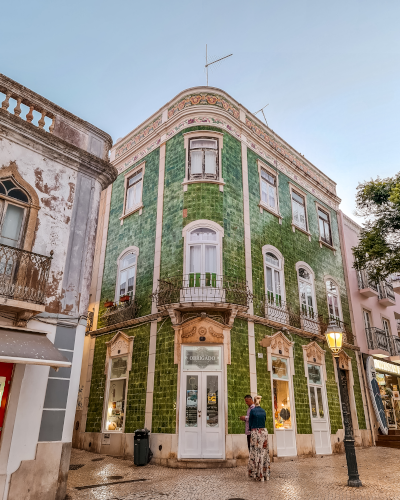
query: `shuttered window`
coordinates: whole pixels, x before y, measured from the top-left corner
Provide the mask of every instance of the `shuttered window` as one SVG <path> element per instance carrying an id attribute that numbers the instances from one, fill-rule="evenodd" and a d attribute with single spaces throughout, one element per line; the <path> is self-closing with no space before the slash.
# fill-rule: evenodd
<path id="1" fill-rule="evenodd" d="M 292 190 L 292 203 L 293 223 L 302 229 L 307 230 L 307 225 L 305 205 L 305 198 L 301 195 Z"/>

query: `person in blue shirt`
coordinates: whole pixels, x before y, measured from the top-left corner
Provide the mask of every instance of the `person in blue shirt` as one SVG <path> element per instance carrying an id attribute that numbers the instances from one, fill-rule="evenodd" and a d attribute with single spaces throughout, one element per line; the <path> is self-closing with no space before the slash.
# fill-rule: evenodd
<path id="1" fill-rule="evenodd" d="M 270 474 L 270 462 L 268 438 L 268 432 L 265 427 L 266 413 L 264 409 L 260 407 L 261 396 L 256 396 L 254 399 L 254 403 L 255 407 L 250 411 L 249 419 L 250 439 L 250 447 L 248 467 L 248 471 L 249 477 L 259 481 L 264 481 L 269 480 Z"/>

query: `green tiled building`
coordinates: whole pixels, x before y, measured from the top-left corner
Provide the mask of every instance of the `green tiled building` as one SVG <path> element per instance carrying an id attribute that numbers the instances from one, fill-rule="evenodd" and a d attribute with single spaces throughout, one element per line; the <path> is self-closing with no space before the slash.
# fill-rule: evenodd
<path id="1" fill-rule="evenodd" d="M 349 408 L 357 445 L 369 444 L 359 353 L 353 339 L 337 219 L 339 200 L 335 193 L 336 184 L 226 93 L 207 86 L 184 91 L 114 146 L 110 158 L 120 173 L 116 181 L 102 195 L 90 308 L 94 313 L 93 327 L 86 340 L 74 446 L 117 455 L 132 454 L 134 430 L 146 427 L 151 430 L 150 443 L 156 462 L 174 465 L 186 459 L 219 459 L 232 466 L 247 458 L 245 424 L 239 417 L 247 414 L 243 396 L 261 394 L 272 451 L 277 456 L 324 454 L 342 451 L 344 434 L 336 363 L 323 337 L 330 319 L 343 329 L 345 343 L 339 359 L 339 368 L 347 383 Z"/>

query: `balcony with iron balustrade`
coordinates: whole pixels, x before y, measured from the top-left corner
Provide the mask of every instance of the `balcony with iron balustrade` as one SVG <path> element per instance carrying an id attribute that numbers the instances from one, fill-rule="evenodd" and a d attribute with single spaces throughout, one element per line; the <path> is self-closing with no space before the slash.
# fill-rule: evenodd
<path id="1" fill-rule="evenodd" d="M 316 335 L 324 335 L 330 321 L 334 321 L 343 331 L 343 342 L 349 344 L 354 345 L 354 338 L 350 327 L 338 318 L 333 317 L 327 318 L 316 314 L 312 307 L 304 306 L 301 309 L 291 306 L 281 299 L 280 295 L 274 296 L 271 294 L 266 294 L 264 299 L 265 311 L 265 318 L 275 323 L 286 326 L 289 330 L 291 328 Z"/>
<path id="2" fill-rule="evenodd" d="M 369 278 L 368 273 L 364 270 L 357 271 L 358 287 L 360 293 L 366 297 L 372 297 L 374 296 L 379 297 L 379 289 L 378 284 Z"/>
<path id="3" fill-rule="evenodd" d="M 26 326 L 26 322 L 33 316 L 45 310 L 46 295 L 46 291 L 53 253 L 53 250 L 48 257 L 35 253 L 5 245 L 0 244 L 0 311 L 14 318 L 14 322 L 15 326 Z"/>
<path id="4" fill-rule="evenodd" d="M 126 294 L 128 295 L 121 296 L 119 301 L 115 302 L 106 302 L 106 312 L 103 313 L 100 318 L 101 327 L 107 327 L 128 321 L 137 318 L 140 307 L 132 294 Z"/>
<path id="5" fill-rule="evenodd" d="M 388 282 L 380 282 L 379 287 L 379 303 L 382 305 L 386 307 L 390 306 L 394 306 L 396 303 L 396 299 L 392 284 Z"/>
<path id="6" fill-rule="evenodd" d="M 385 330 L 375 327 L 368 327 L 370 328 L 365 328 L 365 330 L 369 352 L 369 354 L 379 357 L 390 357 L 392 350 L 391 338 L 387 334 Z"/>
<path id="7" fill-rule="evenodd" d="M 157 291 L 153 294 L 153 299 L 156 303 L 158 310 L 165 309 L 179 311 L 208 311 L 215 310 L 224 311 L 230 315 L 234 311 L 247 311 L 249 304 L 252 300 L 252 296 L 245 280 L 238 278 L 212 273 L 191 273 L 187 274 L 172 276 L 159 279 Z"/>
<path id="8" fill-rule="evenodd" d="M 392 361 L 398 364 L 400 363 L 400 337 L 397 335 L 392 335 L 390 338 L 391 350 L 391 354 L 390 361 Z"/>

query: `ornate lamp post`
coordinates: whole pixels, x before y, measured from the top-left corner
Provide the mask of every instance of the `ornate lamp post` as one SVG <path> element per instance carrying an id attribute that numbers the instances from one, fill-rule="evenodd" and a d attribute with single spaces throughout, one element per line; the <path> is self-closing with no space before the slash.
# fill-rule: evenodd
<path id="1" fill-rule="evenodd" d="M 344 441 L 348 471 L 348 486 L 357 487 L 363 486 L 359 478 L 355 449 L 349 401 L 349 397 L 347 387 L 346 373 L 340 369 L 339 362 L 339 354 L 342 348 L 343 333 L 341 327 L 337 325 L 335 321 L 331 320 L 328 326 L 325 334 L 328 345 L 332 352 L 336 360 L 337 369 L 341 398 L 342 410 L 345 434 Z"/>

